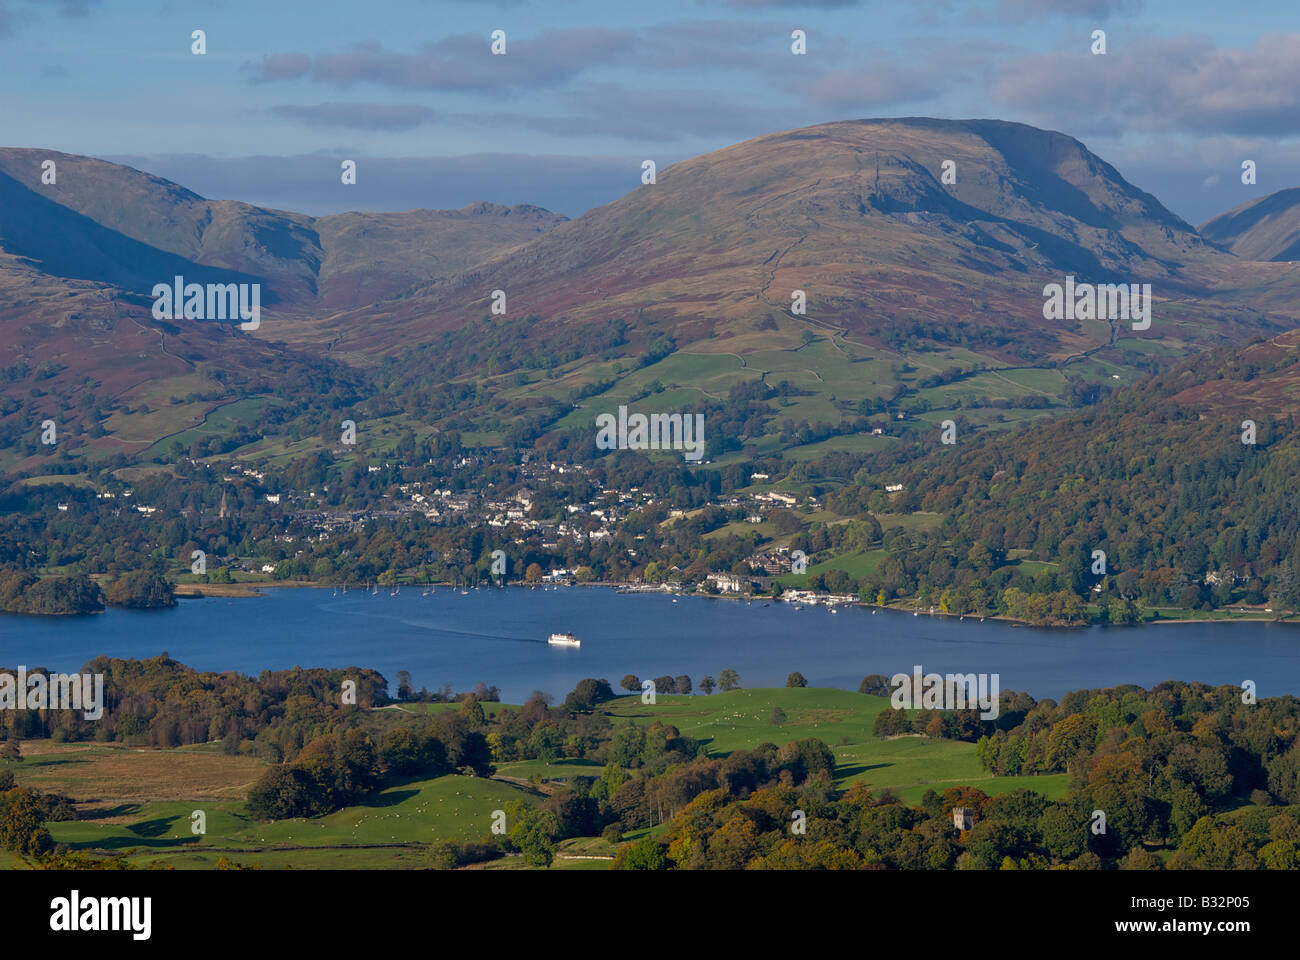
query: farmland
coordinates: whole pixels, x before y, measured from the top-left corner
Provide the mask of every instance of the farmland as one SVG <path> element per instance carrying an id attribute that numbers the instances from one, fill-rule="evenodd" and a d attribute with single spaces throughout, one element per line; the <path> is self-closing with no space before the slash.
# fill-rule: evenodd
<path id="1" fill-rule="evenodd" d="M 76 798 L 83 819 L 49 824 L 54 842 L 97 854 L 124 853 L 135 866 L 163 865 L 182 869 L 212 869 L 219 860 L 264 868 L 403 869 L 428 867 L 427 846 L 436 840 L 483 841 L 491 839 L 492 814 L 512 801 L 538 805 L 559 782 L 575 776 L 599 777 L 604 764 L 594 759 L 531 760 L 500 763 L 492 779 L 453 775 L 391 784 L 360 803 L 321 817 L 264 823 L 249 818 L 243 797 L 267 765 L 254 757 L 224 754 L 217 745 L 164 749 L 27 741 L 22 762 L 0 762 L 14 773 L 19 785 Z M 732 689 L 709 696 L 660 696 L 652 706 L 635 697 L 622 697 L 600 707 L 615 724 L 663 722 L 702 742 L 709 756 L 810 737 L 821 739 L 835 753 L 837 791 L 861 781 L 875 790 L 890 788 L 912 804 L 927 790 L 969 784 L 992 794 L 1024 786 L 1054 799 L 1064 792 L 1064 775 L 994 778 L 979 768 L 973 744 L 911 735 L 882 740 L 870 734 L 872 722 L 889 700 L 834 688 Z M 601 869 L 613 849 L 597 837 L 562 841 L 553 869 Z M 413 713 L 456 709 L 454 704 L 403 707 Z M 486 865 L 489 870 L 522 867 L 516 856 Z M 193 829 L 195 813 L 202 813 L 205 832 L 198 836 Z M 0 868 L 22 866 L 5 853 Z M 488 703 L 490 715 L 501 706 Z"/>

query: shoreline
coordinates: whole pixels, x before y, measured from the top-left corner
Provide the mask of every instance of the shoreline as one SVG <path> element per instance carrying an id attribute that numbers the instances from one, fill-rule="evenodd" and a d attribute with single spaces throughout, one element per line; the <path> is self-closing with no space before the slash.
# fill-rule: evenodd
<path id="1" fill-rule="evenodd" d="M 1000 614 L 956 614 L 938 611 L 918 611 L 902 607 L 869 603 L 860 600 L 828 602 L 823 599 L 787 600 L 761 595 L 705 594 L 660 588 L 639 582 L 598 582 L 559 584 L 510 583 L 502 586 L 492 585 L 486 589 L 608 588 L 622 594 L 647 594 L 700 599 L 753 602 L 761 600 L 765 605 L 787 603 L 813 607 L 855 607 L 890 613 L 982 622 L 991 621 L 1040 629 L 1075 630 L 1104 625 L 1092 622 L 1077 624 L 1037 624 Z M 308 581 L 273 581 L 267 582 L 227 584 L 176 584 L 176 598 L 192 599 L 210 597 L 242 598 L 265 596 L 262 591 L 274 589 L 303 589 L 338 590 L 339 586 Z M 1296 614 L 1255 616 L 1246 613 L 1221 617 L 1167 617 L 1158 615 L 1134 624 L 1113 625 L 1117 627 L 1215 623 L 1287 623 Z M 457 591 L 470 588 L 447 583 L 399 584 L 395 589 L 405 585 L 408 589 L 438 587 Z M 364 590 L 362 585 L 353 589 Z"/>

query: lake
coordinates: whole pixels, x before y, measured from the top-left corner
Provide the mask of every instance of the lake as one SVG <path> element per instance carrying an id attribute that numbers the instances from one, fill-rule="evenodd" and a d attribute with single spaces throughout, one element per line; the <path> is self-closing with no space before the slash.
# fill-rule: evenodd
<path id="1" fill-rule="evenodd" d="M 1260 697 L 1300 693 L 1300 630 L 1294 625 L 1240 622 L 1048 630 L 988 620 L 931 617 L 850 607 L 832 613 L 825 607 L 690 597 L 618 593 L 606 587 L 459 591 L 443 586 L 427 597 L 420 587 L 405 587 L 397 596 L 303 588 L 268 590 L 264 597 L 189 599 L 166 611 L 109 611 L 77 618 L 0 617 L 0 665 L 75 671 L 96 655 L 143 658 L 164 652 L 199 670 L 248 672 L 291 667 L 371 667 L 383 673 L 395 694 L 397 670 L 409 669 L 416 687 L 470 689 L 479 681 L 497 685 L 505 702 L 522 702 L 535 689 L 561 698 L 583 677 L 606 677 L 616 689 L 625 673 L 645 678 L 687 673 L 695 683 L 728 667 L 738 672 L 743 686 L 782 686 L 789 672 L 799 670 L 812 685 L 856 689 L 864 674 L 909 672 L 918 663 L 928 672 L 998 673 L 1001 687 L 1054 698 L 1069 690 L 1132 683 L 1147 687 L 1168 679 L 1234 684 L 1253 679 Z M 550 632 L 574 632 L 583 643 L 579 649 L 547 645 Z"/>

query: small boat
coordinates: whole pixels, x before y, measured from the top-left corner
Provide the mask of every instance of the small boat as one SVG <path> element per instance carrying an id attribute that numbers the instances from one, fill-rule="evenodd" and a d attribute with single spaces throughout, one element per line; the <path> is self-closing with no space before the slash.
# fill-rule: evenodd
<path id="1" fill-rule="evenodd" d="M 570 633 L 551 633 L 548 638 L 548 644 L 554 645 L 573 646 L 580 646 L 580 640 L 574 635 Z"/>

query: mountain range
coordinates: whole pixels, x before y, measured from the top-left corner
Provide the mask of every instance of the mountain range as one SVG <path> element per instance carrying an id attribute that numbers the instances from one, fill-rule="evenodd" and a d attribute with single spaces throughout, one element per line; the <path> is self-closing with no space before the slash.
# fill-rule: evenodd
<path id="1" fill-rule="evenodd" d="M 204 197 L 147 173 L 94 159 L 35 149 L 0 148 L 0 403 L 10 444 L 0 448 L 0 470 L 28 470 L 38 462 L 37 423 L 52 417 L 66 433 L 63 457 L 153 456 L 179 437 L 183 446 L 203 433 L 238 436 L 226 449 L 251 458 L 307 451 L 303 435 L 354 401 L 378 436 L 454 426 L 488 445 L 503 443 L 511 424 L 541 415 L 547 430 L 590 423 L 591 407 L 643 402 L 671 410 L 720 399 L 756 380 L 769 390 L 786 383 L 773 417 L 834 424 L 855 413 L 889 411 L 916 429 L 958 410 L 975 426 L 995 428 L 1085 401 L 1214 345 L 1246 343 L 1300 326 L 1300 282 L 1289 259 L 1300 246 L 1300 188 L 1253 200 L 1195 229 L 1070 136 L 1003 121 L 910 118 L 832 123 L 769 135 L 670 166 L 616 201 L 571 220 L 536 207 L 475 203 L 457 210 L 310 216 Z M 189 283 L 260 283 L 263 321 L 254 332 L 215 322 L 153 318 L 151 289 L 180 275 Z M 1044 287 L 1068 276 L 1087 283 L 1151 284 L 1154 322 L 1142 332 L 1121 321 L 1044 319 Z M 750 439 L 753 452 L 792 450 L 770 430 Z M 830 443 L 863 450 L 888 439 L 843 435 Z M 304 393 L 330 398 L 304 408 Z"/>

